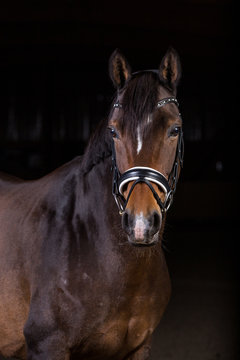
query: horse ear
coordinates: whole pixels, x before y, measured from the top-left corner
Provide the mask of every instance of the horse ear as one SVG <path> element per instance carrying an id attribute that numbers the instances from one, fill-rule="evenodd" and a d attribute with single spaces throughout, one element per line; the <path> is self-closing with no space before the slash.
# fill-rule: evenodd
<path id="1" fill-rule="evenodd" d="M 175 92 L 181 76 L 181 66 L 179 56 L 175 49 L 174 50 L 171 46 L 165 55 L 162 60 L 159 69 L 159 76 L 161 81 Z"/>
<path id="2" fill-rule="evenodd" d="M 113 83 L 116 88 L 121 89 L 130 78 L 131 76 L 131 69 L 126 59 L 121 52 L 117 49 L 112 53 L 112 54 L 109 60 L 109 74 L 111 79 Z"/>

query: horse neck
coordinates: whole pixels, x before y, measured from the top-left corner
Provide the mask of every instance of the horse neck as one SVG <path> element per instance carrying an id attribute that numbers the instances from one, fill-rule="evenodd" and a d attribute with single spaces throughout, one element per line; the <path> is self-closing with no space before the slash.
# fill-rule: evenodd
<path id="1" fill-rule="evenodd" d="M 84 158 L 80 159 L 75 159 L 50 175 L 48 182 L 51 182 L 50 190 L 47 195 L 47 205 L 59 220 L 59 224 L 61 223 L 60 218 L 65 223 L 73 221 L 77 218 L 81 221 L 87 224 L 89 221 L 88 217 L 94 218 L 93 221 L 101 219 L 105 216 L 105 214 L 114 202 L 111 192 L 111 179 L 112 175 L 111 170 L 111 157 L 107 157 L 93 165 L 89 164 L 89 168 L 86 172 L 86 162 Z"/>

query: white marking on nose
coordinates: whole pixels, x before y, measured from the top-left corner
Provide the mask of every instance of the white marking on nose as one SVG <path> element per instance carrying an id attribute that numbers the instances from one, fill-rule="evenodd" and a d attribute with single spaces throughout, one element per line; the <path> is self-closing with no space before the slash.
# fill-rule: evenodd
<path id="1" fill-rule="evenodd" d="M 140 126 L 138 126 L 137 129 L 137 153 L 138 155 L 141 150 L 142 148 L 142 139 L 140 130 Z"/>
<path id="2" fill-rule="evenodd" d="M 142 212 L 141 211 L 140 215 L 136 215 L 136 218 L 134 230 L 134 234 L 136 239 L 140 239 L 142 240 L 144 239 L 144 235 L 146 227 L 146 221 L 144 217 Z"/>

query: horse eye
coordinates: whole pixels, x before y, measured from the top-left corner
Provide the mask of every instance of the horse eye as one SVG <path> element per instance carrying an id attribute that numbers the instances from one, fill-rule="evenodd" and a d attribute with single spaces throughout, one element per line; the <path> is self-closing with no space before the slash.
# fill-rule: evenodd
<path id="1" fill-rule="evenodd" d="M 113 138 L 117 138 L 118 136 L 117 131 L 112 127 L 107 128 L 109 129 L 111 134 Z"/>
<path id="2" fill-rule="evenodd" d="M 180 127 L 178 126 L 176 126 L 170 130 L 169 136 L 171 137 L 175 137 L 179 134 L 180 130 Z"/>

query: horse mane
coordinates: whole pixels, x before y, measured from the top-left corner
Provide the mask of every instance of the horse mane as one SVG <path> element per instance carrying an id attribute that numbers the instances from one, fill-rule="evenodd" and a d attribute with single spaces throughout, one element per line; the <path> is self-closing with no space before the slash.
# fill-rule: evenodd
<path id="1" fill-rule="evenodd" d="M 92 136 L 91 136 L 85 152 L 83 157 L 83 161 L 82 165 L 83 173 L 85 174 L 91 171 L 94 166 L 98 164 L 106 158 L 110 156 L 112 152 L 111 147 L 111 139 L 109 131 L 107 131 L 108 117 L 102 119 L 98 125 Z"/>

